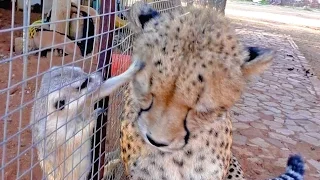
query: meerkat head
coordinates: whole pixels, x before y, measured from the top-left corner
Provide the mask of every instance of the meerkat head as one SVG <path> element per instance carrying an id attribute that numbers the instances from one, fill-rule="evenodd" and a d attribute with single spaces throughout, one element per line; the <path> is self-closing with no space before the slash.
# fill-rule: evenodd
<path id="1" fill-rule="evenodd" d="M 83 127 L 81 125 L 90 119 L 92 120 L 91 116 L 97 117 L 94 110 L 94 103 L 106 96 L 110 95 L 113 91 L 128 81 L 133 75 L 145 66 L 142 62 L 135 61 L 129 68 L 128 70 L 121 74 L 105 81 L 104 82 L 100 72 L 89 74 L 85 73 L 81 68 L 71 66 L 53 67 L 50 69 L 43 75 L 39 91 L 38 91 L 34 105 L 31 114 L 31 119 L 33 134 L 35 140 L 40 140 L 56 131 L 63 136 L 62 134 L 67 135 L 62 138 L 73 136 L 72 130 L 76 131 Z"/>

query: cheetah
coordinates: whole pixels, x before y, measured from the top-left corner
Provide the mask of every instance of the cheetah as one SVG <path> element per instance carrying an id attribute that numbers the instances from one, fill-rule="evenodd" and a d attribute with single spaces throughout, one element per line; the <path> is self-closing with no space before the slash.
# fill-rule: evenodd
<path id="1" fill-rule="evenodd" d="M 240 97 L 251 77 L 263 73 L 272 63 L 274 51 L 270 49 L 255 47 L 245 47 L 238 39 L 226 18 L 213 11 L 206 8 L 194 8 L 161 14 L 144 2 L 136 2 L 132 7 L 129 13 L 129 20 L 133 31 L 137 34 L 133 46 L 133 60 L 142 60 L 145 64 L 144 69 L 137 73 L 129 84 L 125 94 L 125 105 L 121 120 L 121 158 L 125 166 L 125 172 L 129 179 L 142 180 L 160 179 L 165 180 L 180 180 L 245 179 L 240 165 L 231 151 L 232 139 L 232 125 L 229 110 Z M 289 158 L 287 172 L 277 178 L 282 179 L 289 177 L 296 180 L 303 179 L 304 168 L 302 158 L 297 155 Z"/>

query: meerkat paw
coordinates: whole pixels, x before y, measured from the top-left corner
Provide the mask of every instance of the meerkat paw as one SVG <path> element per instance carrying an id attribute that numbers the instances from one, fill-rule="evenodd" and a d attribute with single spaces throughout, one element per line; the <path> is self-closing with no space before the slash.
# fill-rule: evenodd
<path id="1" fill-rule="evenodd" d="M 98 116 L 105 112 L 105 109 L 101 108 L 98 108 L 94 110 L 92 114 L 93 118 L 96 119 L 98 118 Z"/>
<path id="2" fill-rule="evenodd" d="M 118 166 L 119 164 L 120 166 L 121 160 L 119 159 L 113 159 L 115 160 L 110 160 L 112 161 L 108 162 L 108 164 L 104 166 L 104 178 L 109 177 L 107 176 L 111 176 L 114 171 Z"/>
<path id="3" fill-rule="evenodd" d="M 127 71 L 127 74 L 131 76 L 140 71 L 145 67 L 145 62 L 144 62 L 140 60 L 134 60 L 132 64 L 130 66 Z"/>
<path id="4" fill-rule="evenodd" d="M 125 72 L 117 76 L 110 78 L 103 82 L 101 86 L 100 91 L 97 95 L 99 96 L 97 97 L 104 97 L 108 96 L 118 88 L 128 82 L 137 72 L 141 70 L 145 67 L 145 63 L 139 60 L 135 60 Z"/>

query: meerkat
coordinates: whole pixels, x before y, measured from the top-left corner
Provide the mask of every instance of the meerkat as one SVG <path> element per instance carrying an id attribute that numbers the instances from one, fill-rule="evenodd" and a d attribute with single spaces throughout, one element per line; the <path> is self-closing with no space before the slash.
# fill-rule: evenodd
<path id="1" fill-rule="evenodd" d="M 43 75 L 39 91 L 37 93 L 35 102 L 32 109 L 30 121 L 34 145 L 37 152 L 41 167 L 47 179 L 51 180 L 64 179 L 86 179 L 91 168 L 91 137 L 97 118 L 104 110 L 100 108 L 94 109 L 94 103 L 104 97 L 109 95 L 115 90 L 126 83 L 136 73 L 144 67 L 144 63 L 135 60 L 132 65 L 123 73 L 107 80 L 103 81 L 101 73 L 98 72 L 90 74 L 85 73 L 81 68 L 69 66 L 53 67 Z"/>

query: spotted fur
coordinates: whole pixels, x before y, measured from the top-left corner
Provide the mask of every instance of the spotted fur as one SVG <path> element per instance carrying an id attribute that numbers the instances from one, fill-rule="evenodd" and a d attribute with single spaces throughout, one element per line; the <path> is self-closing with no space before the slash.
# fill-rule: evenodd
<path id="1" fill-rule="evenodd" d="M 121 136 L 121 156 L 126 168 L 126 173 L 130 179 L 138 180 L 161 179 L 167 180 L 234 179 L 244 179 L 240 165 L 231 152 L 232 136 L 232 125 L 229 110 L 241 96 L 251 76 L 261 74 L 271 63 L 273 56 L 273 51 L 255 47 L 246 47 L 239 42 L 236 34 L 225 18 L 208 9 L 190 9 L 185 12 L 175 12 L 160 14 L 144 3 L 136 2 L 129 11 L 131 26 L 137 35 L 133 45 L 133 59 L 138 59 L 146 63 L 145 68 L 135 75 L 125 94 L 125 107 L 122 115 Z"/>

